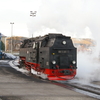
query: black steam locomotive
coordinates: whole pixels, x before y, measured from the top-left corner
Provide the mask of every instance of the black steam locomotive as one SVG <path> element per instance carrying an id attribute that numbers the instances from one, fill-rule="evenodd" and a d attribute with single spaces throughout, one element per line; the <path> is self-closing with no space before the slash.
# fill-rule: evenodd
<path id="1" fill-rule="evenodd" d="M 76 57 L 77 57 L 76 49 L 73 45 L 72 41 L 70 37 L 67 37 L 61 34 L 49 34 L 47 35 L 34 38 L 32 38 L 24 40 L 20 48 L 20 59 L 19 64 L 20 62 L 20 67 L 24 67 L 29 70 L 32 72 L 30 73 L 36 74 L 41 77 L 44 78 L 48 78 L 50 80 L 65 80 L 72 79 L 76 74 L 77 65 L 77 61 Z"/>

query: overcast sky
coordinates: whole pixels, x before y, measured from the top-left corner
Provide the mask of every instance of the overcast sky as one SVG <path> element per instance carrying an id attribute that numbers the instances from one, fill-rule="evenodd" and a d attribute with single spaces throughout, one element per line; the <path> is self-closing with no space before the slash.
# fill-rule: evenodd
<path id="1" fill-rule="evenodd" d="M 0 0 L 0 32 L 5 35 L 7 36 L 11 36 L 11 26 L 10 22 L 14 22 L 13 29 L 13 35 L 16 36 L 24 36 L 31 37 L 32 35 L 35 36 L 42 35 L 53 32 L 66 34 L 66 35 L 74 37 L 83 38 L 92 38 L 99 37 L 100 31 L 100 0 Z M 36 16 L 37 17 L 31 17 L 30 15 L 30 11 L 37 11 Z"/>

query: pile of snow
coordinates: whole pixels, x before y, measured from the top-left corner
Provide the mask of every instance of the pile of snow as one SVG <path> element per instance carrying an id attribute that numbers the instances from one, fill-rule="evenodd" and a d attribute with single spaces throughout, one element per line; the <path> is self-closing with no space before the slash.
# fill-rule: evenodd
<path id="1" fill-rule="evenodd" d="M 17 57 L 10 53 L 6 53 L 2 52 L 3 59 L 6 60 L 15 60 Z"/>
<path id="2" fill-rule="evenodd" d="M 9 62 L 9 64 L 10 66 L 18 71 L 23 72 L 21 73 L 25 74 L 29 73 L 29 71 L 25 69 L 21 68 L 17 68 L 19 67 L 16 65 L 20 65 L 18 63 L 19 59 L 17 57 L 17 59 L 13 61 L 13 60 Z"/>

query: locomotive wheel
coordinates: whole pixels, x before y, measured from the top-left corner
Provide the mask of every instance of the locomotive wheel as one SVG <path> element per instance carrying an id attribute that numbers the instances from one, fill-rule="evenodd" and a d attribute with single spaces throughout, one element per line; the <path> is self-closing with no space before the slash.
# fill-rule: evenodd
<path id="1" fill-rule="evenodd" d="M 21 65 L 17 66 L 20 68 L 24 68 L 25 66 L 25 64 L 23 60 L 19 61 L 19 63 Z"/>

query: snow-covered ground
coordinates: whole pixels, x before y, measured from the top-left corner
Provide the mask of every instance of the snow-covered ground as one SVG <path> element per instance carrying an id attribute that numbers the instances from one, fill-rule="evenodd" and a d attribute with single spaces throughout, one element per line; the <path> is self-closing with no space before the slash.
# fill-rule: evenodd
<path id="1" fill-rule="evenodd" d="M 25 69 L 21 68 L 20 68 L 16 65 L 19 65 L 18 61 L 20 60 L 18 59 L 14 60 L 11 60 L 9 63 L 10 66 L 18 71 L 19 71 L 25 74 L 28 73 L 29 73 L 29 71 Z"/>
<path id="2" fill-rule="evenodd" d="M 13 68 L 16 69 L 16 70 L 21 72 L 24 73 L 24 74 L 30 72 L 26 70 L 21 68 L 18 68 L 19 62 L 19 57 L 17 56 L 12 55 L 14 54 L 8 53 L 3 53 L 5 56 L 6 57 L 5 60 L 0 60 L 0 62 L 8 64 Z"/>

